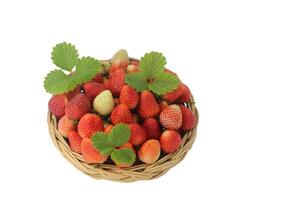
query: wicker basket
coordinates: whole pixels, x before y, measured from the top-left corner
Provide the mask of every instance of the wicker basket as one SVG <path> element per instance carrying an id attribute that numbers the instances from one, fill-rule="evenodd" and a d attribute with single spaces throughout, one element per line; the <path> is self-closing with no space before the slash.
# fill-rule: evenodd
<path id="1" fill-rule="evenodd" d="M 85 163 L 81 155 L 72 151 L 69 146 L 66 140 L 60 134 L 57 129 L 57 125 L 58 121 L 55 116 L 48 112 L 48 122 L 49 132 L 52 140 L 55 145 L 62 155 L 78 169 L 84 173 L 94 178 L 99 179 L 105 179 L 114 181 L 125 182 L 131 182 L 139 180 L 148 180 L 153 179 L 159 177 L 163 175 L 171 168 L 180 162 L 191 148 L 193 144 L 196 137 L 197 124 L 194 129 L 189 131 L 184 134 L 180 148 L 175 152 L 171 154 L 166 155 L 153 164 L 140 164 L 134 165 L 130 167 L 125 168 L 121 168 L 112 164 L 89 164 Z M 185 104 L 196 116 L 198 125 L 198 114 L 193 97 Z M 130 60 L 136 60 L 135 58 Z"/>

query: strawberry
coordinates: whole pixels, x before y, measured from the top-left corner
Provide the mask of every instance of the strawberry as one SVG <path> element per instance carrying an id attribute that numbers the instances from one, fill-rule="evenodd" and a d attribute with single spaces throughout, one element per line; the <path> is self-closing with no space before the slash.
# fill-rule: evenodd
<path id="1" fill-rule="evenodd" d="M 81 147 L 80 149 L 82 139 L 78 133 L 77 131 L 71 131 L 67 133 L 67 135 L 69 142 L 71 150 L 77 153 L 81 153 Z"/>
<path id="2" fill-rule="evenodd" d="M 159 104 L 160 110 L 161 113 L 168 105 L 169 104 L 165 101 L 161 101 Z"/>
<path id="3" fill-rule="evenodd" d="M 96 74 L 96 75 L 92 80 L 92 82 L 102 83 L 103 81 L 103 77 L 101 73 L 100 73 Z"/>
<path id="4" fill-rule="evenodd" d="M 91 111 L 91 107 L 90 103 L 88 99 L 84 94 L 80 93 L 79 93 L 70 101 L 67 104 L 65 108 L 65 113 L 67 117 L 71 119 L 78 120 L 85 114 Z"/>
<path id="5" fill-rule="evenodd" d="M 109 89 L 109 85 L 110 83 L 109 79 L 105 79 L 104 78 L 103 83 L 106 89 Z"/>
<path id="6" fill-rule="evenodd" d="M 121 105 L 116 106 L 112 111 L 110 116 L 111 122 L 115 125 L 119 123 L 123 123 L 127 124 L 132 123 L 133 119 L 133 117 L 127 105 L 123 104 L 119 104 Z"/>
<path id="7" fill-rule="evenodd" d="M 114 105 L 116 106 L 120 104 L 120 99 L 118 98 L 113 98 Z"/>
<path id="8" fill-rule="evenodd" d="M 191 97 L 191 92 L 189 88 L 184 84 L 182 84 L 184 88 L 183 87 L 183 92 L 181 96 L 177 99 L 177 102 L 182 103 L 184 103 L 188 101 Z"/>
<path id="9" fill-rule="evenodd" d="M 138 103 L 139 100 L 139 96 L 137 92 L 131 87 L 127 85 L 124 85 L 121 90 L 120 95 L 120 103 L 126 104 L 130 110 L 136 107 Z"/>
<path id="10" fill-rule="evenodd" d="M 160 121 L 161 125 L 168 129 L 178 129 L 181 127 L 182 123 L 182 114 L 179 106 L 175 104 L 171 104 L 173 105 L 170 105 L 166 108 L 160 113 Z"/>
<path id="11" fill-rule="evenodd" d="M 77 86 L 76 88 L 69 92 L 65 94 L 68 99 L 69 100 L 70 100 L 75 97 L 75 96 L 81 92 L 81 86 Z"/>
<path id="12" fill-rule="evenodd" d="M 68 100 L 66 96 L 62 94 L 58 95 L 56 95 L 52 96 L 50 100 L 49 99 L 48 107 L 51 113 L 55 116 L 59 118 L 65 115 L 65 109 L 66 105 L 68 102 Z"/>
<path id="13" fill-rule="evenodd" d="M 83 156 L 84 161 L 87 163 L 102 163 L 106 161 L 108 157 L 100 153 L 93 145 L 91 139 L 87 138 L 83 138 L 81 144 L 81 152 Z"/>
<path id="14" fill-rule="evenodd" d="M 61 135 L 65 137 L 67 137 L 67 133 L 70 131 L 75 131 L 76 129 L 75 121 L 71 119 L 70 119 L 65 115 L 59 120 L 58 125 L 58 130 Z"/>
<path id="15" fill-rule="evenodd" d="M 110 133 L 111 131 L 114 127 L 112 124 L 107 124 L 109 125 L 105 126 L 104 132 L 106 133 Z"/>
<path id="16" fill-rule="evenodd" d="M 180 128 L 185 131 L 190 130 L 194 128 L 196 124 L 196 117 L 192 111 L 183 105 L 179 105 L 180 109 L 181 109 L 182 117 L 182 124 Z"/>
<path id="17" fill-rule="evenodd" d="M 93 102 L 93 106 L 94 110 L 95 110 L 102 115 L 107 115 L 111 112 L 114 107 L 114 103 L 112 94 L 109 90 L 105 90 L 96 96 L 96 97 Z"/>
<path id="18" fill-rule="evenodd" d="M 184 91 L 184 87 L 183 84 L 180 84 L 177 88 L 177 89 L 164 95 L 163 98 L 165 100 L 169 103 L 172 103 L 182 95 Z"/>
<path id="19" fill-rule="evenodd" d="M 91 103 L 92 101 L 93 103 L 94 98 L 100 93 L 106 89 L 104 85 L 105 84 L 94 82 L 88 82 L 83 84 L 83 88 L 84 92 L 89 99 Z"/>
<path id="20" fill-rule="evenodd" d="M 98 115 L 90 113 L 87 113 L 81 118 L 78 124 L 78 132 L 80 136 L 84 138 L 85 137 L 89 138 L 95 133 L 99 131 L 103 131 L 104 129 L 103 122 L 101 118 Z"/>
<path id="21" fill-rule="evenodd" d="M 110 73 L 114 72 L 114 71 L 119 69 L 123 69 L 125 70 L 129 63 L 129 58 L 126 50 L 122 49 L 120 50 L 114 54 L 111 61 L 112 65 L 110 69 Z"/>
<path id="22" fill-rule="evenodd" d="M 161 132 L 160 127 L 158 121 L 154 118 L 149 118 L 144 121 L 143 126 L 145 129 L 147 133 L 147 138 L 150 139 L 159 139 L 161 135 Z"/>
<path id="23" fill-rule="evenodd" d="M 145 130 L 141 125 L 137 124 L 130 124 L 127 126 L 129 126 L 131 134 L 129 141 L 132 145 L 141 145 L 147 138 L 147 134 Z"/>
<path id="24" fill-rule="evenodd" d="M 111 91 L 114 96 L 119 96 L 121 90 L 124 85 L 125 73 L 123 69 L 119 69 L 110 74 L 109 84 L 108 87 Z"/>
<path id="25" fill-rule="evenodd" d="M 179 147 L 181 143 L 181 137 L 179 133 L 177 131 L 173 130 L 167 130 L 163 132 L 160 138 L 160 144 L 163 151 L 163 152 L 168 153 L 172 153 L 176 151 Z"/>
<path id="26" fill-rule="evenodd" d="M 154 117 L 159 114 L 160 110 L 159 105 L 153 94 L 150 91 L 146 90 L 142 92 L 140 98 L 140 102 L 138 108 L 138 112 L 141 118 L 146 119 L 150 117 Z"/>
<path id="27" fill-rule="evenodd" d="M 132 65 L 128 65 L 127 70 L 126 68 L 127 73 L 131 73 L 138 72 L 140 71 L 138 66 L 137 66 L 130 64 Z"/>
<path id="28" fill-rule="evenodd" d="M 160 143 L 158 140 L 150 139 L 151 140 L 147 140 L 141 147 L 138 152 L 138 156 L 141 161 L 148 164 L 151 164 L 157 161 L 159 158 L 161 151 Z"/>

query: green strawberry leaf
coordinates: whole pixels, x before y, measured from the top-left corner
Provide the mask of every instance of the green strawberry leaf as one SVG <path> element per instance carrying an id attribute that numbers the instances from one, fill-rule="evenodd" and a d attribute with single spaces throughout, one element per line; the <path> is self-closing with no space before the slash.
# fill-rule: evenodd
<path id="1" fill-rule="evenodd" d="M 123 164 L 128 164 L 130 165 L 134 163 L 135 162 L 136 156 L 134 152 L 130 149 L 129 148 L 125 148 L 123 149 L 117 149 L 113 151 L 111 155 L 111 159 L 118 165 Z"/>
<path id="2" fill-rule="evenodd" d="M 73 68 L 76 64 L 78 60 L 78 54 L 76 49 L 75 46 L 69 43 L 63 42 L 64 43 L 57 44 L 53 49 L 52 54 L 51 52 L 52 57 L 51 57 L 54 64 L 60 68 L 71 72 Z"/>
<path id="3" fill-rule="evenodd" d="M 125 78 L 125 82 L 132 87 L 138 92 L 141 92 L 148 89 L 148 85 L 146 75 L 142 72 L 134 72 L 136 73 L 131 73 L 127 74 Z"/>
<path id="4" fill-rule="evenodd" d="M 108 135 L 102 132 L 98 132 L 92 136 L 91 139 L 93 143 L 93 146 L 99 151 L 103 154 L 107 156 L 108 156 L 113 152 L 115 148 L 113 144 L 111 142 Z"/>
<path id="5" fill-rule="evenodd" d="M 156 76 L 153 82 L 149 83 L 149 89 L 153 92 L 159 95 L 162 95 L 172 91 L 176 89 L 178 86 L 180 82 L 178 78 L 174 75 L 169 73 L 163 72 L 162 73 Z"/>
<path id="6" fill-rule="evenodd" d="M 62 70 L 54 70 L 47 74 L 47 75 L 44 81 L 44 87 L 46 91 L 52 94 L 60 94 L 71 91 L 71 90 L 75 88 L 77 84 L 76 81 L 73 76 L 69 76 L 65 74 Z"/>
<path id="7" fill-rule="evenodd" d="M 100 65 L 99 61 L 93 58 L 89 57 L 84 57 L 79 60 L 76 66 L 75 78 L 78 84 L 80 84 L 88 81 L 92 79 L 100 70 Z"/>
<path id="8" fill-rule="evenodd" d="M 113 147 L 118 147 L 123 145 L 128 142 L 131 134 L 130 130 L 128 126 L 124 124 L 117 124 L 112 130 L 110 134 L 109 133 L 109 138 L 110 142 L 115 146 Z"/>
<path id="9" fill-rule="evenodd" d="M 164 69 L 164 67 L 166 64 L 166 59 L 161 53 L 155 52 L 149 52 L 151 53 L 146 53 L 141 59 L 140 63 L 140 67 L 141 71 L 145 73 L 147 78 L 153 78 L 160 74 Z"/>

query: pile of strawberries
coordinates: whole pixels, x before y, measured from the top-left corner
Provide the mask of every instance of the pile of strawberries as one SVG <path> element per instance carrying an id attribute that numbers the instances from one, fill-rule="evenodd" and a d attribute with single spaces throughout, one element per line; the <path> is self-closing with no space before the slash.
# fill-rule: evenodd
<path id="1" fill-rule="evenodd" d="M 188 87 L 184 84 L 180 82 L 179 86 L 173 91 L 161 96 L 154 94 L 149 90 L 138 92 L 132 87 L 125 83 L 125 75 L 131 73 L 135 73 L 139 71 L 139 61 L 130 61 L 125 50 L 121 50 L 114 55 L 112 60 L 107 66 L 106 72 L 100 72 L 90 81 L 78 86 L 70 92 L 62 94 L 53 95 L 49 102 L 49 110 L 58 120 L 58 131 L 68 142 L 72 151 L 82 155 L 85 163 L 112 163 L 110 157 L 102 153 L 93 144 L 91 137 L 96 133 L 109 134 L 116 125 L 121 124 L 126 124 L 130 130 L 130 137 L 128 142 L 117 149 L 129 148 L 135 153 L 136 157 L 135 161 L 130 164 L 114 163 L 121 167 L 127 167 L 141 162 L 149 164 L 156 162 L 159 158 L 167 154 L 174 153 L 181 145 L 182 138 L 187 131 L 193 129 L 196 125 L 196 117 L 192 111 L 183 104 L 191 98 L 191 93 Z M 178 76 L 172 71 L 165 69 L 165 72 Z"/>

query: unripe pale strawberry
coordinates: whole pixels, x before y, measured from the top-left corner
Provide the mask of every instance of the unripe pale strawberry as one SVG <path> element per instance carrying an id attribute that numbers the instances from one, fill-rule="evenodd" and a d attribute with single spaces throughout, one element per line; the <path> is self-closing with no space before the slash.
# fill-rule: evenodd
<path id="1" fill-rule="evenodd" d="M 71 131 L 75 131 L 76 129 L 76 125 L 74 120 L 70 119 L 65 115 L 59 120 L 58 125 L 58 130 L 59 132 L 63 137 L 67 137 L 67 133 Z"/>
<path id="2" fill-rule="evenodd" d="M 123 104 L 121 104 L 119 105 L 113 109 L 110 116 L 111 122 L 115 125 L 119 123 L 123 123 L 127 124 L 132 123 L 133 119 L 132 113 L 130 111 L 127 105 Z"/>
<path id="3" fill-rule="evenodd" d="M 154 118 L 149 118 L 144 121 L 143 126 L 145 129 L 147 133 L 147 138 L 150 139 L 159 139 L 161 135 L 160 125 L 159 125 L 158 121 Z"/>
<path id="4" fill-rule="evenodd" d="M 65 109 L 66 105 L 68 102 L 68 100 L 66 96 L 62 94 L 58 95 L 56 95 L 52 96 L 50 100 L 49 99 L 48 107 L 51 113 L 55 116 L 59 118 L 65 115 Z"/>
<path id="5" fill-rule="evenodd" d="M 181 109 L 182 117 L 182 124 L 180 128 L 185 131 L 190 130 L 194 128 L 196 124 L 196 117 L 192 111 L 183 105 L 179 105 L 180 109 Z"/>
<path id="6" fill-rule="evenodd" d="M 81 147 L 80 149 L 82 139 L 78 133 L 77 131 L 71 131 L 67 133 L 68 140 L 70 145 L 71 150 L 77 153 L 81 153 Z"/>
<path id="7" fill-rule="evenodd" d="M 85 137 L 89 138 L 94 134 L 99 131 L 103 131 L 104 129 L 103 122 L 101 118 L 98 115 L 90 113 L 87 113 L 81 118 L 78 124 L 78 132 L 80 136 L 84 138 Z"/>
<path id="8" fill-rule="evenodd" d="M 102 163 L 106 161 L 108 157 L 102 154 L 94 147 L 90 138 L 83 138 L 81 144 L 81 151 L 83 158 L 86 163 L 91 163 L 89 164 L 96 163 Z"/>
<path id="9" fill-rule="evenodd" d="M 65 108 L 65 113 L 67 117 L 71 119 L 78 120 L 85 114 L 90 112 L 91 111 L 91 107 L 90 103 L 88 99 L 84 94 L 80 93 L 79 93 L 70 101 L 67 104 Z"/>
<path id="10" fill-rule="evenodd" d="M 114 107 L 114 103 L 112 94 L 109 90 L 105 90 L 103 91 L 97 95 L 93 102 L 93 106 L 94 110 L 95 110 L 102 115 L 107 115 L 112 111 Z"/>
<path id="11" fill-rule="evenodd" d="M 163 110 L 160 114 L 160 121 L 161 125 L 168 129 L 178 129 L 181 127 L 182 123 L 182 114 L 179 106 L 175 104 L 172 104 Z"/>
<path id="12" fill-rule="evenodd" d="M 138 108 L 138 112 L 141 118 L 146 119 L 150 117 L 154 117 L 159 114 L 160 110 L 159 105 L 153 94 L 150 91 L 146 90 L 142 92 L 140 98 L 140 102 Z"/>
<path id="13" fill-rule="evenodd" d="M 119 69 L 110 74 L 108 87 L 111 91 L 114 96 L 117 97 L 120 95 L 120 92 L 122 88 L 124 85 L 125 73 L 123 69 Z"/>
<path id="14" fill-rule="evenodd" d="M 92 101 L 93 103 L 94 98 L 100 93 L 106 89 L 104 85 L 105 84 L 94 82 L 88 82 L 83 84 L 83 88 L 84 92 L 89 99 L 91 103 Z"/>
<path id="15" fill-rule="evenodd" d="M 176 90 L 173 91 L 168 93 L 163 96 L 163 99 L 169 103 L 173 103 L 175 101 L 183 94 L 184 90 L 184 86 L 181 84 L 180 83 Z"/>
<path id="16" fill-rule="evenodd" d="M 128 125 L 130 129 L 131 135 L 129 141 L 132 145 L 141 145 L 147 138 L 147 134 L 145 129 L 141 125 L 134 123 L 136 124 L 130 124 Z"/>
<path id="17" fill-rule="evenodd" d="M 157 161 L 159 158 L 161 151 L 160 143 L 158 140 L 150 139 L 151 140 L 147 140 L 141 147 L 138 152 L 138 156 L 141 161 L 148 164 L 151 164 Z"/>
<path id="18" fill-rule="evenodd" d="M 120 103 L 126 104 L 129 108 L 130 109 L 132 109 L 136 107 L 138 103 L 139 99 L 139 96 L 137 92 L 131 87 L 127 85 L 124 85 L 121 90 L 120 95 Z"/>
<path id="19" fill-rule="evenodd" d="M 123 49 L 120 50 L 114 54 L 111 61 L 112 67 L 110 68 L 110 72 L 113 72 L 114 70 L 121 69 L 121 68 L 125 70 L 129 63 L 129 59 L 127 51 Z"/>
<path id="20" fill-rule="evenodd" d="M 191 97 L 191 92 L 189 88 L 184 84 L 183 83 L 184 90 L 183 88 L 183 92 L 182 94 L 176 101 L 180 103 L 184 103 L 188 101 Z"/>
<path id="21" fill-rule="evenodd" d="M 176 151 L 179 147 L 181 143 L 181 138 L 180 134 L 177 131 L 173 130 L 165 130 L 162 134 L 160 138 L 160 144 L 163 151 L 163 152 L 168 153 L 172 153 Z"/>

